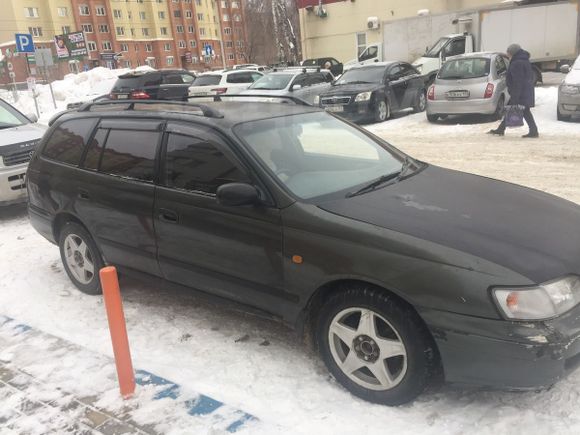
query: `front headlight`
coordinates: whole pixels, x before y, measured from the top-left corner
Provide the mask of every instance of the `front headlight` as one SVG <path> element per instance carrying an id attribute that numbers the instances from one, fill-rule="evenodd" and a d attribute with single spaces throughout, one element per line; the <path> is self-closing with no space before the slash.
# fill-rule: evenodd
<path id="1" fill-rule="evenodd" d="M 542 320 L 558 316 L 566 312 L 580 303 L 580 277 L 576 276 L 569 276 L 543 284 L 537 287 L 519 288 L 493 288 L 493 294 L 499 308 L 508 319 L 521 320 Z"/>
<path id="2" fill-rule="evenodd" d="M 359 102 L 371 100 L 370 99 L 372 95 L 372 92 L 364 92 L 358 94 L 355 99 L 355 102 Z"/>
<path id="3" fill-rule="evenodd" d="M 320 96 L 316 95 L 314 98 L 314 105 L 317 106 L 319 105 L 320 101 Z"/>
<path id="4" fill-rule="evenodd" d="M 561 88 L 562 93 L 567 94 L 576 94 L 580 93 L 580 86 L 570 85 L 562 85 Z"/>

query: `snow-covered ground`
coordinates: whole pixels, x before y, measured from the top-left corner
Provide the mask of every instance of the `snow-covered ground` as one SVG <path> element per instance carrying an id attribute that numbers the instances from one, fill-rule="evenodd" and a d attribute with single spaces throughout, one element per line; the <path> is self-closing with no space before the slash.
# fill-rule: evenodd
<path id="1" fill-rule="evenodd" d="M 318 357 L 301 345 L 292 332 L 275 323 L 225 309 L 199 300 L 190 294 L 124 279 L 122 287 L 134 365 L 160 375 L 255 415 L 262 421 L 251 433 L 334 434 L 373 434 L 386 433 L 411 434 L 580 434 L 580 370 L 547 391 L 518 393 L 456 389 L 449 386 L 425 394 L 413 404 L 392 408 L 369 404 L 353 397 L 333 381 Z M 475 119 L 453 119 L 430 125 L 423 114 L 407 115 L 368 128 L 414 156 L 436 164 L 515 182 L 547 191 L 580 204 L 580 123 L 557 122 L 555 116 L 556 87 L 538 88 L 535 114 L 542 137 L 533 141 L 520 138 L 525 129 L 510 130 L 505 137 L 492 137 L 484 133 L 496 124 Z M 30 226 L 23 208 L 12 208 L 0 211 L 0 313 L 9 316 L 102 354 L 111 355 L 111 346 L 102 300 L 79 293 L 68 280 L 61 264 L 58 249 L 41 238 Z M 92 89 L 90 74 L 76 85 Z M 87 375 L 71 367 L 71 377 Z M 73 91 L 64 85 L 58 92 Z M 74 96 L 66 94 L 63 104 Z"/>

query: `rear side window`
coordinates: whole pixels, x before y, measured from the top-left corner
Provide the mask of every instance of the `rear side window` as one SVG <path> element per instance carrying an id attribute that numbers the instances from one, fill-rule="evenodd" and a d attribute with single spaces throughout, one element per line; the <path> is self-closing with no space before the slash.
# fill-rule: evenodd
<path id="1" fill-rule="evenodd" d="M 233 182 L 249 182 L 248 177 L 214 145 L 206 139 L 171 133 L 168 138 L 165 163 L 166 183 L 168 187 L 215 194 L 220 185 Z"/>
<path id="2" fill-rule="evenodd" d="M 87 139 L 91 132 L 96 121 L 95 119 L 76 119 L 63 122 L 56 128 L 47 142 L 43 150 L 42 155 L 50 159 L 65 163 L 72 165 L 78 165 L 85 146 Z"/>
<path id="3" fill-rule="evenodd" d="M 222 75 L 202 75 L 196 78 L 195 78 L 193 82 L 192 83 L 193 86 L 204 86 L 217 85 L 220 83 Z"/>
<path id="4" fill-rule="evenodd" d="M 163 83 L 166 84 L 184 84 L 181 74 L 168 74 L 163 77 Z"/>
<path id="5" fill-rule="evenodd" d="M 109 174 L 149 182 L 153 182 L 155 170 L 155 159 L 160 133 L 156 131 L 142 131 L 102 128 L 97 130 L 87 151 L 84 162 L 84 168 L 95 170 Z"/>
<path id="6" fill-rule="evenodd" d="M 257 73 L 249 72 L 241 72 L 239 73 L 235 73 L 228 75 L 226 81 L 229 83 L 252 83 L 256 80 L 262 77 L 262 75 Z"/>

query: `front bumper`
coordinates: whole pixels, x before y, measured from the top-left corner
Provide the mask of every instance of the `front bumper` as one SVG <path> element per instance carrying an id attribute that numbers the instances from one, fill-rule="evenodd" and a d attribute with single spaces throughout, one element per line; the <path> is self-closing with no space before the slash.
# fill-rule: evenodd
<path id="1" fill-rule="evenodd" d="M 565 94 L 559 91 L 558 98 L 558 108 L 560 113 L 564 115 L 576 115 L 580 116 L 580 94 Z"/>
<path id="2" fill-rule="evenodd" d="M 0 167 L 0 206 L 15 204 L 25 202 L 27 198 L 27 193 L 25 179 L 28 164 L 15 165 L 17 166 Z"/>
<path id="3" fill-rule="evenodd" d="M 420 314 L 426 322 L 434 337 L 441 356 L 445 378 L 448 382 L 492 387 L 502 389 L 524 390 L 544 388 L 550 386 L 564 377 L 580 365 L 580 305 L 569 312 L 555 319 L 539 322 L 515 322 L 478 318 L 451 313 L 432 310 L 421 310 Z"/>
<path id="4" fill-rule="evenodd" d="M 498 102 L 496 98 L 489 99 L 476 99 L 454 100 L 428 100 L 426 110 L 428 115 L 456 115 L 479 114 L 490 115 L 495 113 Z"/>
<path id="5" fill-rule="evenodd" d="M 339 116 L 346 119 L 356 123 L 366 122 L 370 121 L 374 119 L 374 114 L 375 108 L 374 104 L 370 101 L 365 101 L 363 102 L 350 102 L 349 104 L 340 106 L 343 110 L 338 112 L 329 110 L 328 106 L 322 105 L 319 107 L 326 109 Z"/>

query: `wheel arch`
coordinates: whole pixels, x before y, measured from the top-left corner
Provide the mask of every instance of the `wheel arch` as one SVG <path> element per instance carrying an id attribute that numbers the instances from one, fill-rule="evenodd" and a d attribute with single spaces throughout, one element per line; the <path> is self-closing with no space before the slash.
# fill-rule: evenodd
<path id="1" fill-rule="evenodd" d="M 90 234 L 90 232 L 86 226 L 78 217 L 73 214 L 69 212 L 59 212 L 55 217 L 52 225 L 52 229 L 54 240 L 58 243 L 62 229 L 68 222 L 73 222 L 81 226 Z"/>

